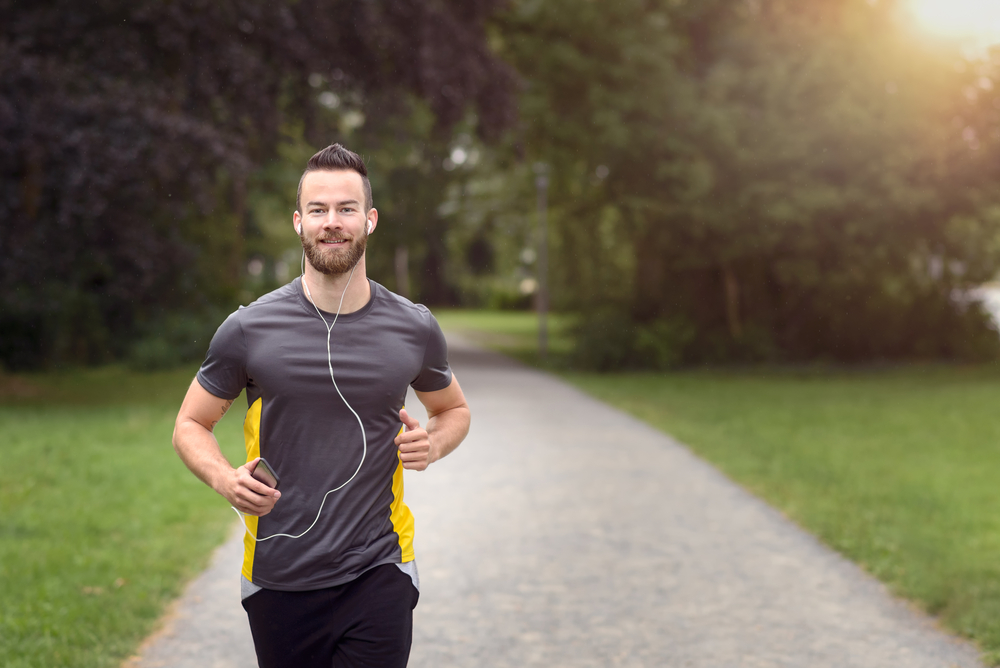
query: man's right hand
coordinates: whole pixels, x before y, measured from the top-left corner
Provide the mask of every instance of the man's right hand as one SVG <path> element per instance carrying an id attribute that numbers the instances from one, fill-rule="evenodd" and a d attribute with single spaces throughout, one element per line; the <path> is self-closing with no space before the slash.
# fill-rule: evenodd
<path id="1" fill-rule="evenodd" d="M 259 517 L 269 513 L 281 495 L 278 491 L 253 478 L 251 472 L 256 468 L 259 457 L 234 470 L 223 454 L 213 433 L 214 427 L 232 405 L 233 401 L 214 396 L 205 390 L 195 378 L 190 385 L 177 417 L 173 437 L 173 445 L 178 454 L 191 471 L 230 502 L 233 507 L 245 514 Z"/>
<path id="2" fill-rule="evenodd" d="M 231 475 L 222 493 L 234 508 L 247 515 L 260 517 L 266 515 L 270 512 L 281 495 L 280 491 L 274 489 L 254 478 L 251 474 L 260 458 L 256 458 L 250 462 L 233 470 Z"/>

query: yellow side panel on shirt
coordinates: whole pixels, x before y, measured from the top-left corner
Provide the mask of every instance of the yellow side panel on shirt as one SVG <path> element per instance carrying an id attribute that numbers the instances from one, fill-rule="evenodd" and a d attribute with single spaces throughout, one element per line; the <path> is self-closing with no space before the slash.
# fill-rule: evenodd
<path id="1" fill-rule="evenodd" d="M 415 531 L 414 518 L 411 512 L 403 500 L 403 467 L 397 451 L 397 466 L 392 479 L 392 486 L 393 500 L 391 504 L 391 511 L 390 520 L 397 535 L 401 551 L 401 562 L 405 563 L 414 560 L 413 540 Z M 404 427 L 401 428 L 399 433 L 403 433 Z"/>
<path id="2" fill-rule="evenodd" d="M 244 423 L 244 432 L 247 463 L 260 456 L 260 424 L 262 404 L 262 398 L 258 398 L 248 409 Z M 253 561 L 255 552 L 258 517 L 246 515 L 244 519 L 249 531 L 244 533 L 244 560 L 242 568 L 242 575 L 252 582 Z"/>

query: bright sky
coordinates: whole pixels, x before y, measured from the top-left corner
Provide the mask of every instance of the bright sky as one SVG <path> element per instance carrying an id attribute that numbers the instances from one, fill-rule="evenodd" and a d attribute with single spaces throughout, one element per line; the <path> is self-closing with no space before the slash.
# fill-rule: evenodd
<path id="1" fill-rule="evenodd" d="M 947 37 L 967 39 L 983 44 L 1000 42 L 1000 0 L 910 0 L 913 12 L 924 28 L 931 32 Z"/>

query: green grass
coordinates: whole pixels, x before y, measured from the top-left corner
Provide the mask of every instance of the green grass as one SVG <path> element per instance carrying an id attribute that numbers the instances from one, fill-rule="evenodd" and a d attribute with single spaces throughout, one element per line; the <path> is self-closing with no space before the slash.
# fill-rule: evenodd
<path id="1" fill-rule="evenodd" d="M 544 364 L 538 357 L 538 317 L 534 312 L 522 311 L 502 311 L 435 309 L 434 314 L 442 328 L 462 336 L 478 344 L 520 359 L 528 363 L 550 367 L 559 365 L 572 348 L 572 341 L 569 335 L 572 319 L 564 314 L 550 314 L 548 318 L 548 357 Z"/>
<path id="2" fill-rule="evenodd" d="M 0 375 L 0 452 L 3 456 L 3 479 L 0 490 L 0 664 L 6 668 L 93 667 L 118 666 L 150 631 L 170 600 L 177 596 L 185 582 L 203 569 L 213 548 L 221 543 L 234 515 L 223 500 L 189 473 L 173 451 L 170 441 L 174 418 L 195 369 L 143 375 L 114 367 L 57 374 Z M 233 461 L 243 458 L 239 410 L 216 428 L 227 455 Z"/>
<path id="3" fill-rule="evenodd" d="M 876 370 L 784 370 L 778 369 L 611 375 L 564 373 L 565 378 L 585 391 L 678 438 L 731 477 L 888 584 L 894 592 L 915 601 L 953 629 L 979 642 L 991 664 L 1000 662 L 1000 367 L 923 366 Z M 469 314 L 462 321 L 464 327 L 496 331 L 505 327 L 495 319 Z M 530 360 L 532 352 L 522 348 L 518 357 Z M 530 323 L 517 321 L 517 329 L 530 329 Z M 534 346 L 529 336 L 520 345 Z"/>

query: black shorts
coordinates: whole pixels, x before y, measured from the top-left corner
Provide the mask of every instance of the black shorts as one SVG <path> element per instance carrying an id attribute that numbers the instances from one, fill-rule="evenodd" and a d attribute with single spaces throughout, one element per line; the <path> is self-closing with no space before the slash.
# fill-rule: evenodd
<path id="1" fill-rule="evenodd" d="M 412 611 L 418 601 L 418 593 L 409 576 L 392 563 L 372 568 L 350 583 L 320 590 L 293 592 L 262 589 L 243 600 L 243 606 L 247 612 L 260 668 L 341 668 L 367 666 L 383 668 L 404 668 L 407 664 L 412 636 Z"/>

